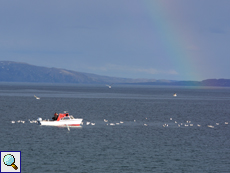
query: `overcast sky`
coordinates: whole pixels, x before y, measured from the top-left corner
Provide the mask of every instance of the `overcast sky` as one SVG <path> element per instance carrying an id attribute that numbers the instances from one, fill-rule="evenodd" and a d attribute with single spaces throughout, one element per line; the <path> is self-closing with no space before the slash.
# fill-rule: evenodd
<path id="1" fill-rule="evenodd" d="M 62 68 L 75 71 L 92 73 L 102 75 L 118 77 L 162 79 L 185 80 L 201 80 L 211 78 L 230 78 L 230 0 L 41 0 L 37 1 L 25 0 L 16 1 L 12 0 L 0 0 L 0 61 L 10 61 L 23 62 L 40 66 Z"/>

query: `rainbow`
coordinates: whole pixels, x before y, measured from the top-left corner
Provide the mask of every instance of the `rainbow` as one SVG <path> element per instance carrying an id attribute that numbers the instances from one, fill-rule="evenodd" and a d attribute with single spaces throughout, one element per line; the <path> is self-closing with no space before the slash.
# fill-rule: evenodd
<path id="1" fill-rule="evenodd" d="M 165 51 L 163 56 L 167 57 L 167 60 L 169 60 L 173 70 L 177 72 L 178 77 L 183 80 L 202 80 L 202 73 L 198 71 L 196 65 L 198 62 L 198 57 L 195 52 L 191 49 L 194 44 L 192 40 L 192 34 L 187 32 L 189 31 L 184 28 L 184 26 L 178 25 L 177 19 L 179 17 L 176 11 L 175 12 L 176 7 L 175 1 L 155 0 L 157 1 L 144 1 L 144 9 L 148 11 L 149 14 L 152 21 L 152 25 L 157 34 L 159 38 L 162 42 L 161 43 L 163 46 Z"/>

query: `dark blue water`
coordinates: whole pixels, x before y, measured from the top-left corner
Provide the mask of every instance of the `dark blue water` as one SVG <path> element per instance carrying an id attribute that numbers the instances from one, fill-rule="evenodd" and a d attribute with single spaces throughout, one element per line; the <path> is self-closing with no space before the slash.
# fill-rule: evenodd
<path id="1" fill-rule="evenodd" d="M 139 86 L 115 85 L 110 89 L 105 86 L 62 85 L 22 84 L 0 84 L 0 110 L 1 114 L 0 129 L 0 151 L 21 151 L 21 168 L 23 173 L 60 172 L 99 173 L 170 172 L 219 172 L 230 172 L 230 88 L 209 88 L 181 87 Z M 55 112 L 62 112 L 67 111 L 75 117 L 83 118 L 84 124 L 81 128 L 70 128 L 69 132 L 67 128 L 55 127 L 45 127 L 28 121 L 35 120 L 39 117 L 46 119 L 51 118 Z M 10 123 L 21 119 L 26 123 Z M 41 97 L 40 101 L 35 99 L 34 95 Z M 96 123 L 94 125 L 86 125 L 86 122 Z M 175 91 L 178 96 L 173 98 Z M 104 122 L 105 118 L 109 122 Z M 114 126 L 109 124 L 114 122 Z"/>

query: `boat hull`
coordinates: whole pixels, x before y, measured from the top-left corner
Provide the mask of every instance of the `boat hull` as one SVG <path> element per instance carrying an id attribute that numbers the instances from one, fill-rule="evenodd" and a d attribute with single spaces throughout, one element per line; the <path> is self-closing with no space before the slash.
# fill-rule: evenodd
<path id="1" fill-rule="evenodd" d="M 54 121 L 50 121 L 44 120 L 37 122 L 41 125 L 46 126 L 80 126 L 82 122 L 83 119 L 73 119 L 71 120 L 66 120 Z"/>

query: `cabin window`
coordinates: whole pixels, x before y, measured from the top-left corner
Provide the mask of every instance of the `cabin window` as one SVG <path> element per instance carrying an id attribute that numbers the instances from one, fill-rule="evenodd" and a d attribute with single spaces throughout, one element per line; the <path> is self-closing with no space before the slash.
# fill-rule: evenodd
<path id="1" fill-rule="evenodd" d="M 63 120 L 69 120 L 71 118 L 67 117 L 63 117 Z"/>

